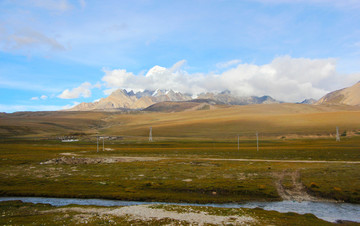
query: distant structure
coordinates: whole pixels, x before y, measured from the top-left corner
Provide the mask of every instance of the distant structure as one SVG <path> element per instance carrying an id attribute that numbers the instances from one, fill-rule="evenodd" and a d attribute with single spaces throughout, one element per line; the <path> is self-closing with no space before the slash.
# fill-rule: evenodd
<path id="1" fill-rule="evenodd" d="M 103 152 L 104 150 L 104 137 L 101 137 L 97 136 L 97 152 L 99 152 L 99 138 L 103 140 Z"/>
<path id="2" fill-rule="evenodd" d="M 80 140 L 77 139 L 63 139 L 62 142 L 76 142 Z"/>
<path id="3" fill-rule="evenodd" d="M 338 127 L 336 127 L 336 141 L 339 142 L 340 142 L 340 138 L 339 131 Z"/>
<path id="4" fill-rule="evenodd" d="M 256 136 L 257 144 L 257 151 L 259 151 L 259 147 L 258 136 L 258 132 L 256 132 Z"/>
<path id="5" fill-rule="evenodd" d="M 149 142 L 152 142 L 153 141 L 152 136 L 152 127 L 150 127 L 149 138 Z"/>

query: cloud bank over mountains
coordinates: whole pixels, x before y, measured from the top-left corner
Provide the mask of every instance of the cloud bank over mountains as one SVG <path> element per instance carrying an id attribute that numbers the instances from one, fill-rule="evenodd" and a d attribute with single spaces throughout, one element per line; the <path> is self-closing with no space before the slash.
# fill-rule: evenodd
<path id="1" fill-rule="evenodd" d="M 220 92 L 224 90 L 228 90 L 240 96 L 258 96 L 269 95 L 276 99 L 289 102 L 293 102 L 300 101 L 307 98 L 319 98 L 331 90 L 328 85 L 341 78 L 345 77 L 344 81 L 351 80 L 355 81 L 348 81 L 349 84 L 356 82 L 354 78 L 359 76 L 347 75 L 340 75 L 336 70 L 336 60 L 331 58 L 327 59 L 319 59 L 293 58 L 289 56 L 276 57 L 270 64 L 259 65 L 242 63 L 238 60 L 223 63 L 220 65 L 233 66 L 220 73 L 189 73 L 183 69 L 184 60 L 177 62 L 172 67 L 168 68 L 157 66 L 152 67 L 145 75 L 137 75 L 124 69 L 104 70 L 105 75 L 102 79 L 104 86 L 112 90 L 119 88 L 124 89 L 137 91 L 141 90 L 170 89 L 184 93 L 188 93 L 194 95 L 206 92 Z"/>
<path id="2" fill-rule="evenodd" d="M 91 96 L 91 89 L 92 85 L 88 82 L 84 82 L 78 87 L 71 89 L 72 90 L 67 89 L 62 92 L 58 97 L 62 99 L 73 99 L 78 98 L 81 96 L 87 98 Z"/>

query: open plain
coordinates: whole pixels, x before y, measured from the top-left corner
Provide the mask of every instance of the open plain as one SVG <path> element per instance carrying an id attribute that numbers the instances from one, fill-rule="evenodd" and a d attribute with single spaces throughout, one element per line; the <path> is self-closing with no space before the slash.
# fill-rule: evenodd
<path id="1" fill-rule="evenodd" d="M 131 111 L 133 112 L 24 112 L 0 115 L 0 196 L 7 196 L 88 198 L 189 203 L 238 203 L 252 201 L 277 201 L 282 200 L 339 202 L 360 203 L 360 108 L 345 106 L 319 106 L 292 104 L 271 104 L 273 105 L 219 106 L 214 109 L 188 111 L 172 113 Z M 8 206 L 2 203 L 3 219 L 14 220 L 14 216 L 21 213 L 13 206 L 22 206 L 35 215 L 46 209 L 46 215 L 57 217 L 65 212 L 49 210 L 53 207 L 8 202 Z M 259 210 L 242 209 L 232 212 L 229 216 L 238 211 L 245 211 L 250 218 L 243 218 L 245 223 L 260 224 L 275 222 L 282 224 L 280 219 L 287 215 Z M 320 224 L 315 217 L 291 215 L 294 221 L 308 217 L 308 224 Z M 139 224 L 146 222 L 153 224 L 169 224 L 168 220 L 150 220 L 143 218 Z M 338 125 L 342 137 L 340 142 L 335 141 L 335 129 Z M 78 142 L 61 142 L 65 137 L 78 139 Z M 153 142 L 148 141 L 149 127 L 152 127 Z M 190 221 L 173 220 L 169 222 L 203 224 Z M 104 137 L 104 147 L 102 138 L 97 149 L 97 136 Z M 259 135 L 259 151 L 256 145 L 256 131 Z M 116 215 L 115 220 L 127 221 L 122 216 Z M 128 223 L 136 223 L 133 217 Z M 69 209 L 72 215 L 77 211 Z M 40 217 L 38 223 L 45 221 Z M 90 215 L 95 216 L 94 210 Z M 15 215 L 6 215 L 11 212 Z"/>

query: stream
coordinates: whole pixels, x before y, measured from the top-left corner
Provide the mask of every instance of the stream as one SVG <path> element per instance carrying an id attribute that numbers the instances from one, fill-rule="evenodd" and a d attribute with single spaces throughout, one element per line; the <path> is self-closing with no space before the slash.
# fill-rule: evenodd
<path id="1" fill-rule="evenodd" d="M 311 202 L 307 201 L 301 202 L 290 201 L 268 202 L 251 202 L 240 204 L 233 203 L 225 204 L 213 204 L 215 203 L 205 204 L 179 203 L 153 202 L 127 201 L 114 200 L 94 199 L 61 198 L 30 197 L 0 197 L 0 201 L 20 200 L 24 202 L 48 204 L 55 206 L 64 206 L 72 204 L 83 205 L 110 206 L 127 206 L 131 205 L 154 204 L 184 205 L 195 206 L 205 206 L 229 208 L 261 208 L 265 210 L 272 210 L 284 213 L 289 212 L 293 212 L 301 214 L 309 213 L 313 214 L 319 218 L 331 222 L 335 222 L 338 220 L 360 222 L 360 204 L 341 203 L 319 202 Z"/>

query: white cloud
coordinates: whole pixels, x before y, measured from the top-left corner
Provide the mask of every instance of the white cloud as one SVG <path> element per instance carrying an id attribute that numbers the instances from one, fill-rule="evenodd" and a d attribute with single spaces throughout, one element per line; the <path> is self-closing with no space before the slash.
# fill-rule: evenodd
<path id="1" fill-rule="evenodd" d="M 189 74 L 185 71 L 179 70 L 181 68 L 178 67 L 180 63 L 178 62 L 169 69 L 159 66 L 155 66 L 148 71 L 145 76 L 140 75 L 136 75 L 123 69 L 114 70 L 110 71 L 105 70 L 105 75 L 102 79 L 106 84 L 110 88 L 118 88 L 131 89 L 135 91 L 147 89 L 154 90 L 158 88 L 163 89 L 171 89 L 188 93 L 196 93 L 200 91 L 206 91 L 201 83 L 205 80 L 205 75 L 201 74 Z M 179 68 L 176 71 L 172 71 L 174 68 Z"/>
<path id="2" fill-rule="evenodd" d="M 52 11 L 63 12 L 67 11 L 72 9 L 74 7 L 66 0 L 13 0 L 13 3 L 26 6 L 27 7 L 34 7 Z"/>
<path id="3" fill-rule="evenodd" d="M 185 60 L 181 60 L 179 61 L 172 66 L 169 70 L 172 72 L 174 72 L 179 70 L 188 62 Z"/>
<path id="4" fill-rule="evenodd" d="M 241 60 L 239 59 L 235 59 L 233 60 L 229 60 L 231 61 L 217 63 L 216 66 L 217 68 L 222 69 L 228 68 L 232 66 L 237 65 L 241 63 Z"/>
<path id="5" fill-rule="evenodd" d="M 41 98 L 37 97 L 33 97 L 29 100 L 39 100 L 40 99 L 45 100 L 49 97 L 45 95 L 43 95 L 41 96 L 39 97 Z"/>
<path id="6" fill-rule="evenodd" d="M 80 105 L 80 102 L 74 101 L 73 100 L 72 104 L 69 104 L 61 107 L 62 110 L 64 110 L 72 108 L 78 105 L 79 103 Z"/>
<path id="7" fill-rule="evenodd" d="M 87 98 L 91 96 L 91 91 L 92 85 L 88 82 L 84 82 L 78 87 L 74 88 L 70 90 L 68 89 L 64 90 L 61 94 L 56 97 L 58 97 L 62 99 L 73 99 L 81 97 L 79 96 Z"/>
<path id="8" fill-rule="evenodd" d="M 48 97 L 46 95 L 42 95 L 40 98 L 43 100 L 46 100 Z"/>
<path id="9" fill-rule="evenodd" d="M 79 0 L 79 3 L 82 9 L 84 9 L 86 6 L 87 5 L 85 0 Z"/>
<path id="10" fill-rule="evenodd" d="M 9 52 L 19 51 L 22 52 L 27 53 L 32 50 L 55 51 L 62 51 L 67 49 L 55 39 L 37 31 L 27 28 L 19 29 L 13 32 L 9 33 L 4 28 L 4 32 L 0 38 L 0 49 Z"/>
<path id="11" fill-rule="evenodd" d="M 63 108 L 63 106 L 49 105 L 6 105 L 0 104 L 0 112 L 5 112 L 10 113 L 20 111 L 54 111 L 59 110 Z"/>
<path id="12" fill-rule="evenodd" d="M 109 95 L 113 92 L 119 88 L 109 88 L 111 89 L 107 89 L 102 92 L 106 95 Z"/>
<path id="13" fill-rule="evenodd" d="M 360 2 L 357 0 L 343 0 L 339 1 L 333 0 L 257 0 L 255 1 L 261 2 L 265 4 L 285 4 L 283 3 L 290 4 L 299 4 L 297 3 L 310 4 L 323 5 L 327 7 L 329 6 L 333 6 L 338 7 L 345 8 L 349 9 L 360 8 Z"/>
<path id="14" fill-rule="evenodd" d="M 227 89 L 240 96 L 256 96 L 269 95 L 279 100 L 293 102 L 300 101 L 306 98 L 319 98 L 328 92 L 327 84 L 338 79 L 340 77 L 344 78 L 351 77 L 350 75 L 340 75 L 336 70 L 336 59 L 320 59 L 292 58 L 289 56 L 282 56 L 274 59 L 271 63 L 263 65 L 247 64 L 239 64 L 236 68 L 231 68 L 219 74 L 212 73 L 206 74 L 190 74 L 185 71 L 179 69 L 173 70 L 174 66 L 169 69 L 159 66 L 155 66 L 148 71 L 145 76 L 140 75 L 136 75 L 123 69 L 119 69 L 110 71 L 105 71 L 105 75 L 102 79 L 106 84 L 110 91 L 119 88 L 131 90 L 142 90 L 147 89 L 154 90 L 158 88 L 163 89 L 170 89 L 195 95 L 204 92 L 219 92 Z M 175 66 L 182 63 L 177 62 Z"/>
<path id="15" fill-rule="evenodd" d="M 96 88 L 100 89 L 102 86 L 103 85 L 99 82 L 98 82 L 94 85 L 92 86 L 95 88 Z"/>

